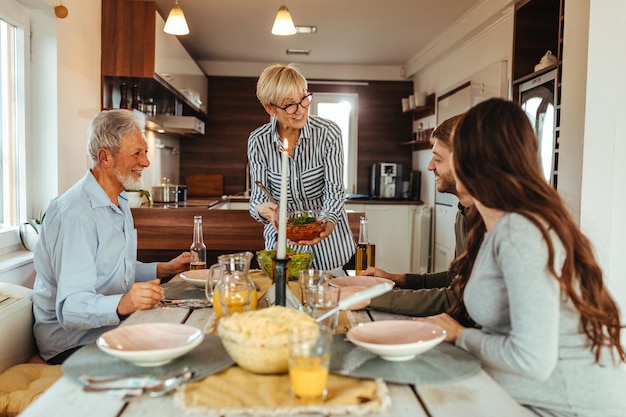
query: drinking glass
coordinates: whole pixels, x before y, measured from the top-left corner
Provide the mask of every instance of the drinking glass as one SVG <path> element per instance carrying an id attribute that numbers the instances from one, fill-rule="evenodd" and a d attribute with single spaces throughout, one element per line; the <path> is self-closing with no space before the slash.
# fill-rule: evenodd
<path id="1" fill-rule="evenodd" d="M 306 310 L 308 309 L 305 294 L 305 289 L 312 286 L 327 285 L 329 280 L 333 277 L 331 275 L 328 271 L 313 269 L 307 269 L 299 271 L 299 284 L 301 292 L 301 301 Z"/>
<path id="2" fill-rule="evenodd" d="M 326 284 L 306 287 L 304 292 L 307 305 L 307 313 L 314 318 L 318 317 L 332 309 L 338 306 L 340 298 L 340 288 L 332 286 Z M 325 325 L 333 334 L 336 330 L 338 321 L 338 312 L 335 313 L 324 319 L 320 324 Z"/>
<path id="3" fill-rule="evenodd" d="M 328 377 L 331 354 L 332 333 L 325 325 L 313 325 L 312 324 L 291 328 L 289 335 L 289 356 L 288 361 L 292 395 L 297 399 L 309 402 L 316 402 L 323 401 L 327 394 L 326 385 Z"/>

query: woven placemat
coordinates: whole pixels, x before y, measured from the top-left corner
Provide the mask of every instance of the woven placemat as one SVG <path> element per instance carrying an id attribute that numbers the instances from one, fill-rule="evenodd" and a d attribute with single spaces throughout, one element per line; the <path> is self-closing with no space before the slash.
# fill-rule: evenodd
<path id="1" fill-rule="evenodd" d="M 100 350 L 95 343 L 83 347 L 70 356 L 62 365 L 63 373 L 77 379 L 82 375 L 87 375 L 95 377 L 123 377 L 162 376 L 180 372 L 185 368 L 195 372 L 193 381 L 221 371 L 235 364 L 224 348 L 220 338 L 214 335 L 205 335 L 203 342 L 192 351 L 164 365 L 153 367 L 140 367 L 128 362 L 109 355 Z"/>
<path id="2" fill-rule="evenodd" d="M 290 383 L 288 374 L 272 375 L 255 374 L 235 366 L 199 381 L 187 384 L 177 390 L 175 397 L 176 404 L 188 413 L 224 416 L 256 415 L 263 416 L 276 416 L 317 413 L 324 415 L 352 414 L 357 415 L 382 412 L 390 406 L 391 401 L 386 384 L 381 380 L 370 380 L 330 375 L 327 382 L 328 395 L 324 401 L 313 403 L 294 399 L 290 393 Z"/>
<path id="3" fill-rule="evenodd" d="M 481 364 L 477 358 L 465 351 L 447 342 L 443 342 L 432 349 L 417 356 L 411 360 L 396 362 L 384 360 L 360 347 L 356 346 L 347 340 L 344 335 L 335 335 L 333 341 L 330 372 L 335 374 L 363 378 L 379 378 L 387 382 L 402 384 L 415 384 L 444 382 L 469 377 L 480 370 Z"/>

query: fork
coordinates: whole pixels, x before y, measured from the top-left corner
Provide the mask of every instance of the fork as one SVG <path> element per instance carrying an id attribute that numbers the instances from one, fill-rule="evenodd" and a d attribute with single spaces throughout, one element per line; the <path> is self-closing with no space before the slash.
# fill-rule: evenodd
<path id="1" fill-rule="evenodd" d="M 120 392 L 122 399 L 140 396 L 140 395 L 147 394 L 152 397 L 160 397 L 166 395 L 174 390 L 179 386 L 189 381 L 194 377 L 195 373 L 194 371 L 186 371 L 186 372 L 173 376 L 153 385 L 142 387 L 101 386 L 87 385 L 83 387 L 83 391 L 88 392 Z"/>

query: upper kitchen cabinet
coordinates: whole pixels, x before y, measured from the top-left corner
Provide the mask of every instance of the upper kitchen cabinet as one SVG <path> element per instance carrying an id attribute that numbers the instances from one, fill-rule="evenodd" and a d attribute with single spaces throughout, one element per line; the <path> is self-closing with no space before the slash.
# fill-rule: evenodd
<path id="1" fill-rule="evenodd" d="M 543 172 L 546 180 L 556 188 L 558 184 L 559 152 L 561 140 L 561 133 L 560 126 L 562 61 L 564 18 L 564 0 L 524 0 L 516 3 L 514 19 L 513 74 L 512 92 L 514 100 L 518 101 L 530 119 L 538 139 Z"/>
<path id="2" fill-rule="evenodd" d="M 152 116 L 164 115 L 193 116 L 206 119 L 208 88 L 207 77 L 176 37 L 163 32 L 164 21 L 156 9 L 155 3 L 151 1 L 102 0 L 102 65 L 103 87 L 102 96 L 103 108 L 136 108 Z"/>
<path id="3" fill-rule="evenodd" d="M 562 48 L 563 0 L 522 0 L 515 5 L 512 76 L 514 89 L 512 97 L 517 97 L 517 85 L 537 75 L 555 68 L 560 64 Z M 549 50 L 554 61 L 540 62 Z"/>

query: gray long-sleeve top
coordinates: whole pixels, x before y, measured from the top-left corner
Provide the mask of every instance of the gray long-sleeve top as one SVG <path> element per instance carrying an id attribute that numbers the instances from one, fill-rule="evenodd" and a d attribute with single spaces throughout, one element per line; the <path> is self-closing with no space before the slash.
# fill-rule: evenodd
<path id="1" fill-rule="evenodd" d="M 570 300 L 561 293 L 557 279 L 547 270 L 548 249 L 539 229 L 523 216 L 510 213 L 503 215 L 493 229 L 486 234 L 464 293 L 464 301 L 469 314 L 483 329 L 465 329 L 459 336 L 455 344 L 481 359 L 485 370 L 518 401 L 540 415 L 578 417 L 626 416 L 626 367 L 613 364 L 609 350 L 603 352 L 600 364 L 595 363 L 588 339 L 580 327 L 580 315 Z M 561 242 L 553 232 L 551 236 L 555 251 L 555 268 L 559 273 L 565 256 Z"/>

